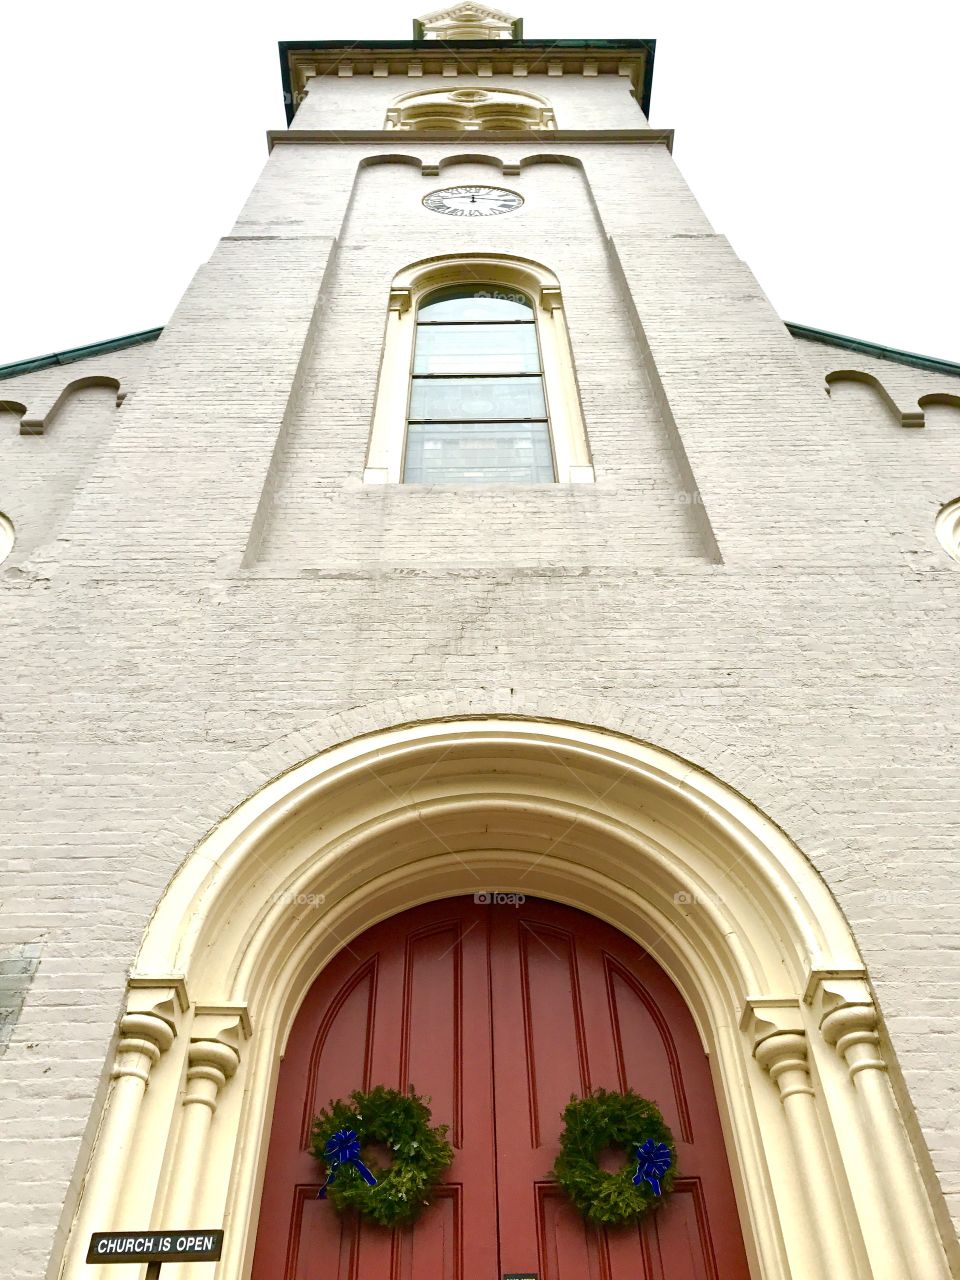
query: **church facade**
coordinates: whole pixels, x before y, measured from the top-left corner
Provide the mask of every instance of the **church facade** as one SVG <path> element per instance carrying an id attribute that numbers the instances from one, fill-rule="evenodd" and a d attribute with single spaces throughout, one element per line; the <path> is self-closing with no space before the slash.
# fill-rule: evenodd
<path id="1" fill-rule="evenodd" d="M 959 1274 L 960 1150 L 956 918 L 959 901 L 955 624 L 960 576 L 960 366 L 783 323 L 746 266 L 707 221 L 671 158 L 672 132 L 648 126 L 655 42 L 527 39 L 514 17 L 468 2 L 418 19 L 411 40 L 293 41 L 279 47 L 288 118 L 247 203 L 163 330 L 0 369 L 0 571 L 6 651 L 2 705 L 4 871 L 0 931 L 0 1219 L 10 1280 L 136 1280 L 144 1263 L 87 1260 L 92 1234 L 224 1231 L 220 1261 L 164 1262 L 163 1280 L 400 1280 L 603 1277 L 607 1280 L 941 1280 Z M 380 1086 L 426 1095 L 454 1150 L 440 1188 L 412 1227 L 378 1228 L 318 1197 L 327 1171 L 310 1148 L 312 1119 L 329 1101 Z M 552 1176 L 567 1101 L 599 1089 L 636 1092 L 656 1103 L 672 1133 L 675 1182 L 650 1214 L 622 1228 L 585 1222 Z"/>

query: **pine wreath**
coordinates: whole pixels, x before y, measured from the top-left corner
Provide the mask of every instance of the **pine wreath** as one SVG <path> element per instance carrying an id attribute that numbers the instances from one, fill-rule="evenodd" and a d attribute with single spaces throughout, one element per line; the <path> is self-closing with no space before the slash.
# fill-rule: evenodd
<path id="1" fill-rule="evenodd" d="M 554 1177 L 581 1214 L 594 1224 L 617 1225 L 634 1221 L 662 1202 L 672 1189 L 676 1175 L 676 1150 L 673 1137 L 656 1104 L 629 1090 L 621 1093 L 597 1089 L 582 1100 L 573 1096 L 563 1112 L 564 1129 L 560 1139 L 560 1153 L 553 1168 Z M 608 1173 L 598 1166 L 597 1156 L 608 1147 L 623 1147 L 628 1161 L 618 1173 Z"/>
<path id="2" fill-rule="evenodd" d="M 369 1092 L 353 1091 L 349 1101 L 333 1101 L 313 1119 L 312 1152 L 326 1167 L 327 1175 L 319 1196 L 328 1199 L 338 1211 L 353 1208 L 366 1218 L 385 1226 L 409 1224 L 419 1216 L 454 1155 L 446 1136 L 448 1125 L 432 1126 L 428 1101 L 411 1090 L 405 1094 L 379 1085 Z M 380 1142 L 393 1154 L 389 1168 L 362 1157 L 365 1143 Z"/>

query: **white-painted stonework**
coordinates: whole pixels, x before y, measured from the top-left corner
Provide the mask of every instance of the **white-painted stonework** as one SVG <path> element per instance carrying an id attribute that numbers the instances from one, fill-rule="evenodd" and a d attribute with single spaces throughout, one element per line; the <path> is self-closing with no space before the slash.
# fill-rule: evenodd
<path id="1" fill-rule="evenodd" d="M 748 1254 L 758 1280 L 937 1280 L 960 1273 L 954 1226 L 960 1221 L 958 680 L 960 369 L 788 332 L 747 267 L 708 223 L 670 156 L 671 134 L 649 128 L 642 110 L 653 52 L 640 41 L 619 49 L 521 40 L 509 14 L 469 3 L 428 17 L 423 42 L 286 49 L 295 111 L 237 221 L 196 277 L 158 340 L 35 369 L 0 370 L 0 510 L 15 539 L 0 570 L 3 627 L 0 964 L 0 1226 L 5 1280 L 107 1280 L 81 1260 L 90 1230 L 161 1228 L 188 1214 L 227 1231 L 223 1262 L 171 1270 L 170 1280 L 241 1280 L 248 1275 L 278 1056 L 304 990 L 344 940 L 417 902 L 492 887 L 554 898 L 600 916 L 653 950 L 687 999 L 711 1060 Z M 414 308 L 426 290 L 457 275 L 516 287 L 534 299 L 559 482 L 522 486 L 400 484 Z M 507 217 L 441 218 L 422 205 L 429 191 L 460 185 L 504 186 L 524 199 Z M 463 118 L 429 118 L 447 94 Z"/>

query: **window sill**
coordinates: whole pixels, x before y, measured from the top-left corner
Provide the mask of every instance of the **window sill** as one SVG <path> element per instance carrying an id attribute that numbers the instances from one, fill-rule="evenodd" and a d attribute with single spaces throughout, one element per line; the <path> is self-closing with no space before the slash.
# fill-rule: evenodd
<path id="1" fill-rule="evenodd" d="M 596 481 L 593 466 L 570 466 L 568 476 L 563 481 L 527 484 L 499 483 L 495 482 L 480 484 L 458 483 L 441 484 L 429 483 L 405 483 L 402 487 L 419 490 L 442 489 L 464 491 L 479 490 L 495 488 L 502 489 L 556 489 L 572 484 L 591 484 Z M 400 487 L 401 481 L 391 478 L 386 468 L 368 468 L 363 471 L 363 485 L 394 485 Z"/>

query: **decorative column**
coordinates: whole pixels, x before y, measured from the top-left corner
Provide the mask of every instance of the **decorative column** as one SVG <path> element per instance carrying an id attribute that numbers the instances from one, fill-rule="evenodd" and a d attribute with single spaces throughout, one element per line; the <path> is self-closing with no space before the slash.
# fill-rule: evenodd
<path id="1" fill-rule="evenodd" d="M 897 1238 L 905 1243 L 903 1276 L 915 1280 L 945 1280 L 950 1275 L 922 1179 L 890 1083 L 880 1045 L 879 1016 L 866 981 L 862 978 L 813 974 L 807 992 L 825 1041 L 835 1047 L 847 1067 L 869 1141 L 875 1152 L 875 1161 L 889 1218 Z"/>
<path id="2" fill-rule="evenodd" d="M 246 1005 L 197 1006 L 191 1032 L 187 1060 L 186 1084 L 182 1100 L 183 1109 L 164 1216 L 165 1222 L 172 1227 L 198 1224 L 192 1222 L 203 1181 L 204 1165 L 210 1129 L 222 1089 L 239 1067 L 242 1043 L 252 1032 Z"/>
<path id="3" fill-rule="evenodd" d="M 858 1280 L 859 1274 L 834 1181 L 817 1111 L 815 1093 L 808 1065 L 806 1033 L 801 1018 L 799 1002 L 757 999 L 748 1002 L 741 1024 L 752 1040 L 754 1057 L 778 1088 L 797 1171 L 797 1181 L 807 1201 L 807 1217 L 819 1254 L 820 1274 L 823 1280 Z"/>
<path id="4" fill-rule="evenodd" d="M 187 1009 L 187 994 L 182 978 L 130 977 L 127 1007 L 119 1022 L 120 1037 L 111 1074 L 112 1085 L 105 1106 L 72 1234 L 65 1275 L 93 1275 L 83 1261 L 91 1232 L 114 1229 L 114 1215 L 127 1171 L 128 1157 L 135 1141 L 141 1104 L 154 1066 L 176 1037 L 178 1017 Z"/>
<path id="5" fill-rule="evenodd" d="M 392 388 L 391 394 L 378 394 L 366 465 L 362 478 L 365 484 L 379 484 L 399 481 L 402 461 L 403 422 L 409 378 L 410 347 L 400 342 L 401 317 L 411 308 L 411 292 L 409 288 L 391 288 L 384 351 L 384 358 L 380 374 L 380 388 Z"/>
<path id="6" fill-rule="evenodd" d="M 554 348 L 548 344 L 544 355 L 552 361 L 556 359 L 555 351 L 569 353 L 570 358 L 561 360 L 560 376 L 563 384 L 563 393 L 569 407 L 565 416 L 572 417 L 574 412 L 579 414 L 579 391 L 576 383 L 569 334 L 566 323 L 560 288 L 552 286 L 543 286 L 540 291 L 540 305 L 550 316 L 556 332 L 556 342 Z M 594 483 L 595 475 L 587 444 L 585 432 L 570 432 L 573 451 L 568 460 L 568 476 L 560 475 L 560 481 L 567 479 L 572 483 Z M 555 449 L 559 450 L 560 440 L 555 440 Z"/>

